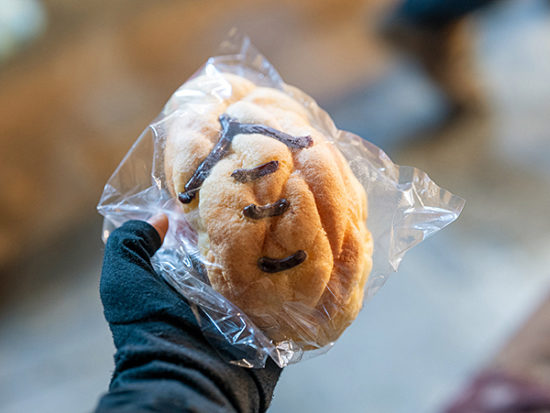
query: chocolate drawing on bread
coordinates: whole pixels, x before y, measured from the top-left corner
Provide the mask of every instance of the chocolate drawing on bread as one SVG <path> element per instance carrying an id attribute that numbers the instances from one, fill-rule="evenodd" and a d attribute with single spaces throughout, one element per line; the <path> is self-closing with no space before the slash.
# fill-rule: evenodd
<path id="1" fill-rule="evenodd" d="M 298 149 L 310 146 L 313 142 L 309 136 L 299 137 L 294 137 L 272 128 L 256 124 L 243 124 L 223 114 L 219 118 L 222 128 L 219 141 L 200 166 L 185 186 L 186 191 L 178 195 L 178 199 L 185 204 L 191 202 L 196 192 L 216 162 L 220 160 L 227 153 L 229 145 L 234 136 L 238 134 L 247 134 L 258 133 L 278 140 L 290 147 Z M 243 210 L 244 216 L 254 219 L 258 219 L 280 215 L 286 211 L 291 204 L 283 198 L 274 203 L 260 206 L 253 204 L 246 206 Z M 305 260 L 306 255 L 303 251 L 299 251 L 286 259 L 274 259 L 267 257 L 259 258 L 258 265 L 264 272 L 277 272 L 294 267 Z M 231 176 L 240 182 L 245 182 L 259 178 L 269 173 L 273 173 L 278 167 L 278 161 L 272 161 L 251 169 L 241 169 L 233 171 Z"/>
<path id="2" fill-rule="evenodd" d="M 289 256 L 282 259 L 274 259 L 266 257 L 261 257 L 258 261 L 258 265 L 264 272 L 273 273 L 282 271 L 287 270 L 302 263 L 307 257 L 307 254 L 302 250 L 300 250 L 295 253 Z"/>
<path id="3" fill-rule="evenodd" d="M 237 120 L 233 119 L 223 113 L 219 118 L 222 128 L 219 141 L 206 158 L 199 166 L 196 171 L 185 186 L 185 191 L 178 195 L 179 200 L 183 203 L 187 203 L 191 202 L 200 186 L 209 173 L 211 169 L 219 160 L 225 156 L 232 141 L 233 137 L 239 134 L 261 134 L 278 140 L 292 148 L 299 149 L 307 147 L 313 143 L 311 137 L 307 136 L 295 137 L 264 125 L 256 124 L 249 124 L 241 123 Z"/>
<path id="4" fill-rule="evenodd" d="M 286 199 L 283 198 L 274 203 L 260 206 L 253 204 L 246 206 L 243 210 L 243 215 L 249 218 L 255 219 L 259 219 L 269 217 L 277 216 L 282 214 L 289 208 L 290 204 Z"/>

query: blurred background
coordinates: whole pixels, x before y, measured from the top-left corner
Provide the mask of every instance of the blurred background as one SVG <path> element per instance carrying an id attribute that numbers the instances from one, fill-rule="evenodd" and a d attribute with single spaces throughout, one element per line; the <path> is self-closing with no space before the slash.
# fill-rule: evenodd
<path id="1" fill-rule="evenodd" d="M 457 406 L 474 393 L 494 408 L 522 395 L 506 381 L 490 388 L 488 394 L 476 393 L 486 374 L 509 377 L 546 395 L 550 382 L 550 169 L 550 2 L 546 0 L 455 1 L 407 0 L 198 1 L 100 0 L 0 0 L 0 412 L 92 412 L 100 394 L 106 391 L 113 367 L 113 347 L 97 292 L 103 247 L 100 241 L 101 220 L 95 210 L 103 185 L 139 134 L 158 113 L 172 92 L 211 56 L 232 26 L 246 33 L 289 83 L 304 89 L 332 114 L 337 125 L 376 143 L 398 163 L 422 168 L 439 184 L 466 199 L 466 208 L 458 221 L 409 252 L 400 267 L 328 354 L 285 369 L 270 412 L 425 412 L 466 411 Z"/>

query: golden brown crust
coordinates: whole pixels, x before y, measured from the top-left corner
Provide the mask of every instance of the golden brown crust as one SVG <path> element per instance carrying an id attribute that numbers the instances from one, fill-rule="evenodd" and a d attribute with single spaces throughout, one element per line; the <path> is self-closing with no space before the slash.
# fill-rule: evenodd
<path id="1" fill-rule="evenodd" d="M 218 81 L 230 86 L 223 96 L 214 94 L 211 79 L 206 87 L 198 77 L 185 87 L 205 93 L 199 110 L 189 103 L 175 114 L 167 137 L 165 153 L 165 170 L 168 184 L 174 195 L 184 191 L 184 186 L 219 138 L 220 124 L 217 117 L 225 113 L 243 123 L 263 124 L 294 136 L 312 136 L 313 146 L 301 149 L 292 149 L 277 140 L 262 134 L 238 134 L 233 139 L 229 153 L 214 166 L 192 202 L 182 206 L 190 223 L 199 234 L 199 247 L 207 262 L 208 276 L 213 287 L 240 308 L 275 341 L 290 339 L 307 348 L 319 347 L 335 340 L 356 316 L 362 304 L 364 285 L 371 268 L 372 240 L 365 224 L 367 216 L 366 194 L 341 154 L 309 121 L 307 112 L 301 104 L 282 92 L 271 88 L 257 87 L 243 78 L 225 73 Z M 308 257 L 300 264 L 284 271 L 269 274 L 258 267 L 259 257 L 284 258 L 300 250 L 304 250 Z M 282 198 L 288 200 L 290 207 L 281 215 L 252 220 L 243 214 L 243 209 L 249 204 L 264 205 L 276 202 Z M 241 183 L 230 175 L 238 168 L 253 168 L 274 160 L 278 161 L 278 170 L 253 181 Z"/>

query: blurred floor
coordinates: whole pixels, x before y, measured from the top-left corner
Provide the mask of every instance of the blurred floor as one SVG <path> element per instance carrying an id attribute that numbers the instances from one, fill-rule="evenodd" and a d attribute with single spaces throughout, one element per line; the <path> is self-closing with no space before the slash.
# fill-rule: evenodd
<path id="1" fill-rule="evenodd" d="M 491 114 L 464 116 L 436 131 L 421 133 L 421 125 L 440 123 L 442 98 L 409 60 L 397 59 L 383 77 L 336 99 L 321 96 L 321 103 L 334 113 L 337 124 L 378 142 L 399 163 L 413 165 L 426 170 L 435 181 L 467 199 L 467 205 L 459 221 L 411 251 L 399 270 L 367 305 L 354 324 L 328 354 L 286 369 L 277 389 L 271 412 L 438 412 L 472 374 L 491 360 L 546 294 L 550 285 L 550 220 L 546 217 L 550 206 L 550 138 L 550 82 L 550 15 L 544 1 L 529 0 L 504 2 L 478 17 L 475 24 L 479 65 L 488 94 Z M 90 412 L 99 394 L 106 389 L 112 369 L 112 343 L 102 316 L 97 291 L 100 267 L 99 219 L 86 224 L 73 243 L 59 243 L 59 256 L 18 267 L 22 273 L 45 273 L 29 294 L 20 293 L 0 320 L 0 412 Z M 411 141 L 411 134 L 425 137 Z M 73 258 L 61 266 L 64 256 Z"/>

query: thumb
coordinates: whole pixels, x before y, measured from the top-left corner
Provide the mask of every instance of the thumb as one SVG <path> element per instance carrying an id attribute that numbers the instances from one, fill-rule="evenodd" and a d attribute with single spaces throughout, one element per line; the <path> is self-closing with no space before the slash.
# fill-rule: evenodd
<path id="1" fill-rule="evenodd" d="M 163 242 L 168 229 L 169 223 L 168 218 L 165 214 L 161 213 L 156 215 L 155 215 L 147 220 L 148 223 L 155 228 L 161 239 L 161 242 Z"/>

